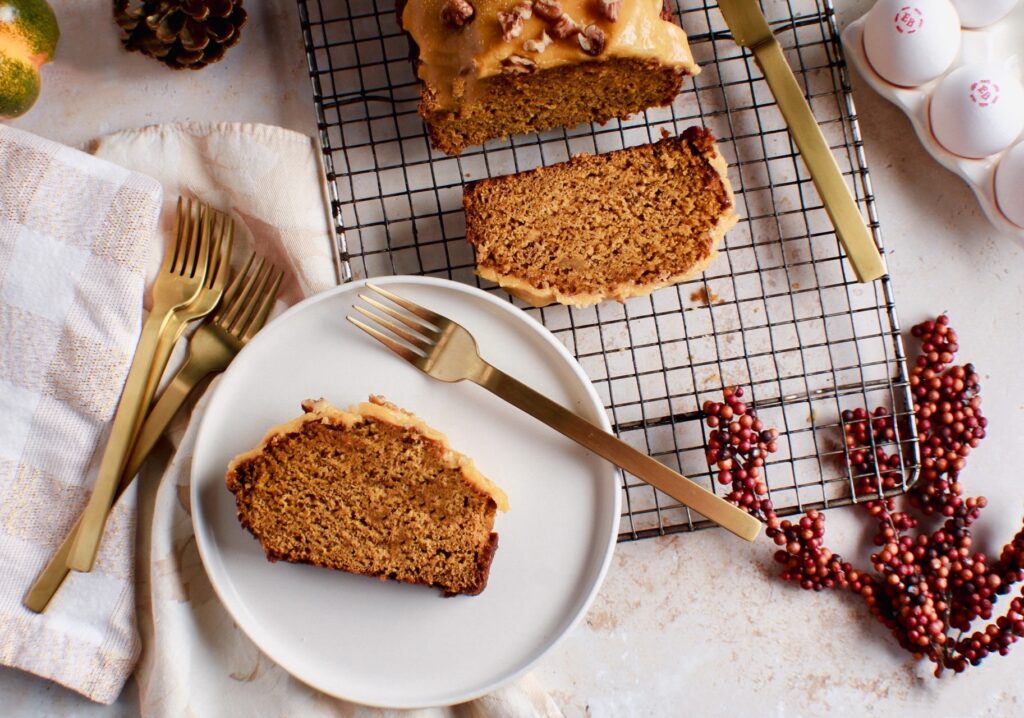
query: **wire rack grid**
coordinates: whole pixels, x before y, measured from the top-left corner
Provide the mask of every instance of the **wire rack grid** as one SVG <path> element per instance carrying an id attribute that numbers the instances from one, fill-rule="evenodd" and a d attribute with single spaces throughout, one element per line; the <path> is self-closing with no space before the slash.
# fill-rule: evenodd
<path id="1" fill-rule="evenodd" d="M 696 0 L 679 0 L 675 15 L 687 32 L 702 73 L 690 79 L 672 105 L 621 120 L 492 141 L 451 158 L 431 149 L 418 111 L 419 85 L 392 3 L 372 0 L 297 0 L 338 241 L 342 280 L 391 274 L 417 274 L 444 277 L 502 292 L 475 277 L 473 253 L 465 238 L 461 199 L 464 182 L 561 162 L 580 152 L 603 152 L 659 139 L 663 128 L 674 135 L 695 123 L 711 128 L 728 163 L 742 221 L 728 235 L 719 257 L 702 278 L 640 298 L 583 309 L 522 307 L 555 334 L 579 360 L 601 396 L 618 436 L 720 494 L 724 491 L 704 459 L 707 436 L 700 409 L 705 399 L 720 399 L 724 386 L 742 386 L 765 424 L 780 429 L 779 450 L 766 463 L 765 476 L 775 508 L 782 515 L 857 502 L 844 434 L 843 410 L 884 406 L 897 417 L 895 438 L 875 447 L 900 456 L 906 469 L 899 493 L 916 478 L 919 457 L 906 365 L 889 277 L 868 285 L 858 284 L 767 86 L 749 53 L 735 45 L 716 6 Z M 831 0 L 767 0 L 764 10 L 881 247 L 873 194 Z M 632 476 L 624 475 L 620 540 L 634 539 L 704 528 L 710 522 Z"/>

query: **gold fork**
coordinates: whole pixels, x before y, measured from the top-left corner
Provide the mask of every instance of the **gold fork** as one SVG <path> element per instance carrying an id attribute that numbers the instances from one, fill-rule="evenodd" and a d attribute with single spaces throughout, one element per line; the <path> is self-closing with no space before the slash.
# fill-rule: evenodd
<path id="1" fill-rule="evenodd" d="M 129 468 L 140 466 L 181 406 L 196 386 L 207 376 L 224 370 L 243 347 L 263 326 L 276 298 L 284 274 L 271 265 L 264 267 L 264 258 L 260 258 L 253 267 L 254 253 L 230 285 L 219 309 L 211 316 L 210 321 L 199 326 L 189 342 L 187 358 L 151 410 L 141 431 L 128 463 Z"/>
<path id="2" fill-rule="evenodd" d="M 235 277 L 225 293 L 221 306 L 204 324 L 200 325 L 190 340 L 188 358 L 147 416 L 119 484 L 115 500 L 127 489 L 155 444 L 191 393 L 206 376 L 223 370 L 247 342 L 262 328 L 274 303 L 282 277 L 281 272 L 274 276 L 272 267 L 261 273 L 263 259 L 250 274 L 253 261 L 251 256 L 242 271 Z M 23 606 L 38 613 L 44 611 L 68 574 L 67 557 L 79 525 L 78 521 L 69 531 L 64 540 L 23 598 Z"/>
<path id="3" fill-rule="evenodd" d="M 479 355 L 475 339 L 469 331 L 454 321 L 368 282 L 366 287 L 406 311 L 399 311 L 368 295 L 360 294 L 360 298 L 380 313 L 376 313 L 361 306 L 353 308 L 391 334 L 383 332 L 352 316 L 347 319 L 417 368 L 434 378 L 445 382 L 472 381 L 660 490 L 742 538 L 752 542 L 763 528 L 757 519 L 652 458 L 637 450 L 491 365 Z M 402 339 L 408 346 L 393 338 Z"/>
<path id="4" fill-rule="evenodd" d="M 174 248 L 167 251 L 153 287 L 153 306 L 144 326 L 115 415 L 92 494 L 81 518 L 81 525 L 68 557 L 68 568 L 81 571 L 91 570 L 117 486 L 134 438 L 139 418 L 146 406 L 143 402 L 149 375 L 158 365 L 162 366 L 156 354 L 161 334 L 166 330 L 176 311 L 183 311 L 206 290 L 205 280 L 212 258 L 219 255 L 219 246 L 211 247 L 211 229 L 205 206 L 190 199 L 186 203 L 178 198 L 177 237 Z"/>
<path id="5" fill-rule="evenodd" d="M 205 207 L 214 244 L 211 269 L 206 273 L 205 288 L 195 300 L 182 309 L 174 311 L 159 339 L 152 370 L 148 377 L 143 399 L 143 407 L 150 407 L 170 355 L 190 322 L 208 316 L 221 301 L 230 271 L 231 252 L 234 236 L 234 222 L 227 214 Z M 141 427 L 142 413 L 138 423 Z"/>

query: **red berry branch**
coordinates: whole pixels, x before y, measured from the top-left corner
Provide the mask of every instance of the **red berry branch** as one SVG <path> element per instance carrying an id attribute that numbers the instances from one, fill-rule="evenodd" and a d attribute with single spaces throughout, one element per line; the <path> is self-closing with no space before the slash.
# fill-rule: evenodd
<path id="1" fill-rule="evenodd" d="M 898 439 L 894 419 L 884 408 L 847 410 L 842 415 L 848 458 L 861 508 L 877 526 L 870 569 L 857 569 L 824 545 L 825 516 L 813 509 L 797 520 L 781 520 L 775 513 L 763 475 L 766 458 L 776 450 L 777 430 L 764 427 L 753 410 L 742 401 L 742 388 L 725 389 L 722 402 L 705 401 L 703 409 L 710 432 L 706 457 L 720 483 L 732 486 L 727 498 L 766 522 L 766 533 L 778 547 L 774 558 L 782 565 L 781 577 L 808 590 L 846 589 L 861 597 L 874 617 L 888 628 L 903 648 L 936 664 L 936 676 L 947 668 L 959 673 L 993 653 L 1006 654 L 1012 644 L 1024 635 L 1024 589 L 1010 601 L 1005 613 L 993 621 L 995 601 L 1024 579 L 1024 527 L 1004 548 L 996 561 L 973 549 L 971 527 L 987 504 L 985 497 L 964 497 L 960 477 L 970 453 L 986 435 L 978 376 L 972 364 L 952 365 L 958 350 L 957 336 L 944 315 L 913 327 L 912 334 L 921 341 L 921 351 L 911 371 L 910 382 L 919 434 L 921 465 L 919 477 L 906 494 L 904 511 L 883 494 L 902 485 L 904 474 L 899 454 L 885 452 Z M 988 622 L 981 630 L 970 630 L 977 620 Z"/>

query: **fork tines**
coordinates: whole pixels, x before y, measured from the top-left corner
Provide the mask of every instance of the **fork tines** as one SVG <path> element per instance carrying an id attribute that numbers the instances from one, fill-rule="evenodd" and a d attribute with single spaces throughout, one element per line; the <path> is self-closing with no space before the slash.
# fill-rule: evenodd
<path id="1" fill-rule="evenodd" d="M 261 256 L 252 266 L 257 255 L 254 251 L 239 272 L 235 276 L 225 292 L 222 302 L 211 318 L 211 322 L 230 334 L 247 341 L 263 324 L 272 307 L 283 278 L 283 270 L 277 270 Z"/>
<path id="2" fill-rule="evenodd" d="M 359 298 L 378 311 L 372 311 L 362 306 L 354 305 L 354 309 L 377 325 L 386 329 L 406 343 L 402 344 L 387 334 L 351 315 L 346 317 L 349 321 L 371 336 L 384 344 L 408 361 L 413 362 L 417 359 L 425 357 L 441 335 L 439 325 L 443 323 L 443 317 L 371 283 L 366 283 L 367 288 L 406 311 L 399 311 L 366 294 L 358 294 Z M 403 327 L 386 317 L 397 320 Z M 382 316 L 376 312 L 382 313 L 387 316 Z"/>

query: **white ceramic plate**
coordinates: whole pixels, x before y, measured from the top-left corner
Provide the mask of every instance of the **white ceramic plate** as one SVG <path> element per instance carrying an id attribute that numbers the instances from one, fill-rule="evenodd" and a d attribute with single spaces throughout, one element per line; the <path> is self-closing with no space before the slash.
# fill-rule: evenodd
<path id="1" fill-rule="evenodd" d="M 608 464 L 471 383 L 445 384 L 423 375 L 344 320 L 363 283 L 344 285 L 298 304 L 265 328 L 237 357 L 219 383 L 200 426 L 192 466 L 192 513 L 199 551 L 215 590 L 237 623 L 267 655 L 299 679 L 328 694 L 364 704 L 406 708 L 454 704 L 488 693 L 526 671 L 581 618 L 597 591 L 609 564 L 618 531 L 620 495 L 616 471 Z M 496 519 L 499 544 L 486 590 L 477 597 L 442 598 L 439 591 L 302 565 L 268 563 L 258 542 L 237 523 L 234 500 L 223 479 L 231 457 L 256 445 L 269 427 L 301 414 L 300 401 L 321 396 L 342 408 L 365 400 L 370 393 L 381 394 L 447 434 L 453 447 L 473 457 L 479 469 L 508 493 L 512 510 Z M 578 364 L 544 328 L 510 304 L 463 284 L 427 278 L 393 277 L 374 281 L 460 322 L 476 335 L 483 357 L 576 412 L 609 428 L 600 400 Z"/>

